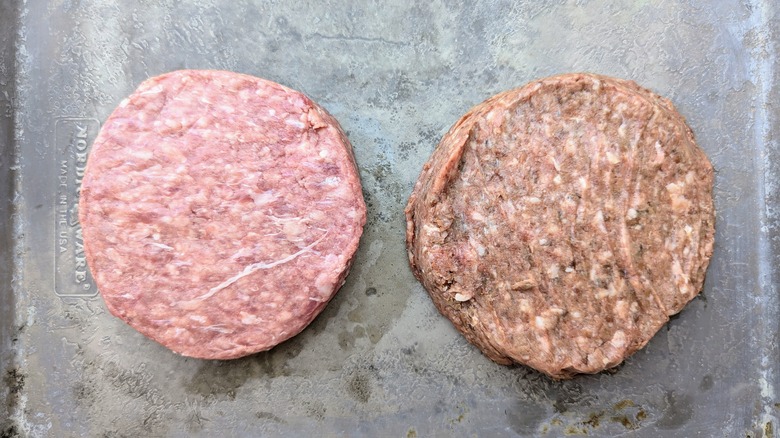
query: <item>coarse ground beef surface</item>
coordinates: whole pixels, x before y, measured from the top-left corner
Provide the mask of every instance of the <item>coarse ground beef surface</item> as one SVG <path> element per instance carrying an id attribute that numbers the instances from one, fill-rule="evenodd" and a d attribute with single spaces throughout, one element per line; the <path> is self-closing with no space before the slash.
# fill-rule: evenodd
<path id="1" fill-rule="evenodd" d="M 472 109 L 448 131 L 425 166 L 406 206 L 408 255 L 412 269 L 439 309 L 471 343 L 480 348 L 490 359 L 502 364 L 523 363 L 555 378 L 568 378 L 578 373 L 595 373 L 617 365 L 641 347 L 701 290 L 714 242 L 713 168 L 702 150 L 696 145 L 693 134 L 671 102 L 629 81 L 589 74 L 568 74 L 539 80 L 495 96 Z"/>
<path id="2" fill-rule="evenodd" d="M 182 70 L 149 79 L 121 103 L 105 123 L 91 150 L 81 189 L 79 212 L 88 264 L 109 310 L 140 332 L 180 354 L 199 358 L 228 359 L 266 350 L 299 333 L 315 318 L 345 281 L 366 220 L 366 210 L 351 146 L 334 117 L 301 93 L 263 79 L 231 72 Z"/>

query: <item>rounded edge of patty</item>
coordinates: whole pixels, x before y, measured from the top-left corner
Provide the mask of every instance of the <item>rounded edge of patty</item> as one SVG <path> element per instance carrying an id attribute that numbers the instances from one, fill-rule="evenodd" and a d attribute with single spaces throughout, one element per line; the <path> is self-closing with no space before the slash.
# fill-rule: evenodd
<path id="1" fill-rule="evenodd" d="M 568 378 L 579 373 L 596 373 L 615 366 L 645 345 L 668 320 L 668 316 L 678 313 L 701 289 L 714 242 L 714 209 L 712 202 L 713 170 L 704 152 L 696 145 L 692 131 L 670 101 L 633 82 L 594 74 L 576 73 L 560 75 L 534 81 L 522 87 L 497 94 L 473 108 L 457 121 L 445 135 L 422 170 L 405 209 L 407 224 L 406 238 L 409 261 L 415 275 L 425 287 L 439 311 L 448 318 L 463 335 L 493 361 L 501 364 L 522 363 L 556 378 Z M 642 326 L 629 333 L 615 332 L 615 339 L 604 339 L 602 350 L 594 353 L 594 363 L 582 363 L 551 355 L 531 354 L 527 351 L 512 351 L 512 341 L 496 333 L 501 331 L 498 316 L 485 317 L 484 310 L 474 310 L 473 302 L 479 302 L 481 292 L 473 290 L 463 291 L 459 297 L 447 292 L 459 275 L 457 266 L 465 266 L 451 260 L 465 257 L 462 252 L 441 250 L 437 245 L 445 245 L 450 229 L 448 215 L 452 215 L 452 205 L 446 205 L 447 193 L 458 177 L 464 164 L 468 142 L 490 138 L 490 129 L 498 129 L 507 114 L 516 109 L 518 102 L 527 102 L 550 88 L 595 89 L 599 92 L 621 93 L 640 100 L 642 105 L 650 105 L 664 121 L 668 121 L 679 147 L 678 153 L 694 168 L 698 184 L 705 192 L 700 194 L 701 207 L 698 213 L 701 224 L 701 235 L 696 246 L 697 265 L 687 273 L 689 286 L 682 288 L 683 293 L 657 293 L 648 279 L 634 274 L 634 286 L 655 299 L 658 309 Z M 529 334 L 534 331 L 526 321 Z M 557 310 L 540 307 L 534 310 Z M 540 315 L 543 326 L 545 315 Z M 560 318 L 554 315 L 550 319 Z"/>
<path id="2" fill-rule="evenodd" d="M 82 183 L 79 205 L 79 218 L 83 231 L 85 254 L 89 268 L 93 271 L 101 258 L 105 259 L 105 252 L 99 250 L 111 247 L 100 221 L 106 220 L 101 209 L 95 210 L 100 200 L 95 198 L 96 185 L 102 177 L 95 169 L 100 167 L 100 161 L 107 159 L 109 144 L 123 143 L 116 137 L 124 132 L 125 121 L 133 116 L 125 108 L 146 93 L 154 94 L 160 84 L 192 78 L 211 80 L 216 78 L 244 83 L 250 82 L 258 85 L 260 99 L 281 94 L 289 98 L 292 106 L 303 108 L 301 128 L 309 131 L 307 141 L 315 137 L 325 142 L 323 146 L 329 151 L 342 156 L 336 158 L 337 173 L 342 177 L 340 183 L 345 192 L 352 195 L 350 202 L 354 202 L 354 218 L 345 221 L 353 224 L 346 242 L 331 242 L 327 232 L 300 251 L 325 247 L 330 243 L 341 243 L 340 252 L 330 263 L 336 267 L 318 283 L 307 285 L 308 289 L 316 290 L 320 295 L 310 297 L 305 309 L 287 321 L 273 321 L 282 327 L 274 333 L 240 337 L 240 342 L 232 342 L 218 330 L 213 336 L 191 337 L 185 343 L 181 334 L 182 324 L 149 324 L 149 315 L 131 311 L 137 300 L 144 300 L 139 295 L 128 301 L 122 301 L 120 297 L 130 288 L 143 287 L 143 283 L 126 283 L 115 275 L 102 276 L 99 267 L 93 276 L 110 312 L 141 333 L 177 353 L 185 356 L 206 359 L 232 359 L 268 350 L 303 331 L 324 308 L 344 283 L 355 257 L 366 220 L 366 209 L 358 170 L 352 146 L 336 119 L 323 108 L 302 93 L 272 81 L 244 74 L 219 70 L 177 70 L 147 79 L 113 111 L 104 124 L 90 151 Z M 246 254 L 240 254 L 239 258 L 255 261 L 238 274 L 213 287 L 205 294 L 198 292 L 196 297 L 167 304 L 171 307 L 181 307 L 170 312 L 182 317 L 208 298 L 218 298 L 205 306 L 213 308 L 205 314 L 216 319 L 231 317 L 242 318 L 238 315 L 231 315 L 231 311 L 242 311 L 240 307 L 224 310 L 224 300 L 219 294 L 247 276 L 266 269 L 262 259 L 250 260 Z M 136 131 L 153 130 L 154 120 L 141 121 L 132 129 Z M 267 265 L 295 259 L 297 252 Z M 249 266 L 255 266 L 257 271 L 247 272 Z M 167 134 L 177 135 L 175 127 Z M 184 288 L 191 284 L 185 281 L 180 285 Z M 152 302 L 156 299 L 153 295 L 147 295 Z M 250 321 L 252 314 L 242 317 Z M 163 107 L 171 103 L 165 100 Z M 219 329 L 218 324 L 209 326 Z M 149 270 L 148 275 L 157 275 Z M 307 183 L 298 180 L 299 185 Z"/>

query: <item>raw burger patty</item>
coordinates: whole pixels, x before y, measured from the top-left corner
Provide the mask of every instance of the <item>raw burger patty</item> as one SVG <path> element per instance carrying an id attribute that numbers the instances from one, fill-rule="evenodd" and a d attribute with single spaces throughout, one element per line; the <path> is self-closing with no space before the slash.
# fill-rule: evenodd
<path id="1" fill-rule="evenodd" d="M 439 309 L 470 342 L 499 364 L 522 363 L 556 378 L 568 378 L 577 373 L 595 373 L 617 365 L 641 347 L 700 291 L 712 251 L 714 235 L 713 169 L 684 120 L 667 100 L 629 81 L 587 74 L 569 74 L 545 79 L 497 95 L 472 109 L 448 131 L 425 166 L 406 207 L 408 256 L 413 270 Z"/>
<path id="2" fill-rule="evenodd" d="M 82 183 L 79 212 L 88 264 L 109 310 L 142 333 L 183 356 L 214 359 L 234 358 L 269 349 L 300 332 L 315 318 L 345 281 L 367 216 L 351 146 L 335 119 L 304 95 L 273 82 L 241 74 L 219 71 L 177 71 L 147 80 L 111 114 L 94 143 Z"/>

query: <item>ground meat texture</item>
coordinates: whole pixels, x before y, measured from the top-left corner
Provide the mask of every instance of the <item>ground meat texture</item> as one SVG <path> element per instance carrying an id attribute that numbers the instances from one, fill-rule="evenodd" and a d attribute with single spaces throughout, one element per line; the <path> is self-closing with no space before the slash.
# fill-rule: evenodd
<path id="1" fill-rule="evenodd" d="M 473 108 L 448 131 L 424 168 L 406 207 L 408 256 L 413 270 L 439 309 L 469 341 L 481 349 L 489 358 L 501 364 L 522 363 L 556 378 L 568 378 L 578 373 L 595 373 L 617 365 L 644 344 L 701 290 L 714 241 L 713 169 L 685 122 L 667 100 L 629 81 L 588 74 L 570 74 L 544 79 L 498 95 Z"/>
<path id="2" fill-rule="evenodd" d="M 345 281 L 366 219 L 366 210 L 351 146 L 335 119 L 303 94 L 269 81 L 236 73 L 217 71 L 177 71 L 147 80 L 113 112 L 104 125 L 91 150 L 81 189 L 79 214 L 88 264 L 109 310 L 137 330 L 183 356 L 226 360 L 266 350 L 299 333 L 315 318 Z"/>

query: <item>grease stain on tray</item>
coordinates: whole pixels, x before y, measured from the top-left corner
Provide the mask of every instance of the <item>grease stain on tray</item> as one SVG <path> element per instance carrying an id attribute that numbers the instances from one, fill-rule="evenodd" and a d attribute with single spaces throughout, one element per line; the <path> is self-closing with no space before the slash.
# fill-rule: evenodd
<path id="1" fill-rule="evenodd" d="M 356 372 L 350 379 L 347 386 L 348 393 L 356 400 L 362 403 L 367 403 L 371 396 L 372 391 L 369 376 L 360 372 Z"/>
<path id="2" fill-rule="evenodd" d="M 338 343 L 340 348 L 345 351 L 349 351 L 354 348 L 357 340 L 361 339 L 366 337 L 366 329 L 362 326 L 358 325 L 351 331 L 347 330 L 341 331 L 338 335 Z"/>
<path id="3" fill-rule="evenodd" d="M 21 396 L 24 389 L 26 376 L 16 367 L 12 367 L 5 372 L 2 379 L 2 384 L 8 392 L 7 404 L 8 412 L 13 412 L 18 403 L 18 398 Z M 16 426 L 10 418 L 0 421 L 0 438 L 15 438 L 21 436 Z"/>
<path id="4" fill-rule="evenodd" d="M 25 379 L 26 377 L 18 368 L 14 367 L 7 370 L 3 379 L 4 385 L 8 388 L 10 393 L 13 396 L 9 399 L 9 403 L 11 403 L 15 400 L 15 396 L 17 396 L 22 393 L 25 385 Z"/>
<path id="5" fill-rule="evenodd" d="M 505 411 L 506 417 L 512 430 L 522 436 L 533 435 L 537 433 L 539 428 L 547 414 L 546 408 L 536 403 L 518 400 L 512 404 L 511 408 Z"/>
<path id="6" fill-rule="evenodd" d="M 662 409 L 663 415 L 655 424 L 660 429 L 677 429 L 681 427 L 691 420 L 694 414 L 692 397 L 687 394 L 680 394 L 675 391 L 667 391 L 665 395 Z"/>
<path id="7" fill-rule="evenodd" d="M 0 438 L 19 438 L 22 436 L 19 431 L 16 425 L 12 425 L 4 426 L 0 425 L 0 426 L 5 428 L 0 429 Z"/>
<path id="8" fill-rule="evenodd" d="M 588 435 L 592 433 L 597 435 L 605 433 L 596 430 L 607 428 L 610 423 L 619 424 L 629 431 L 637 430 L 642 426 L 642 422 L 647 418 L 646 411 L 630 399 L 623 399 L 612 405 L 611 409 L 594 411 L 583 415 L 578 413 L 582 409 L 573 409 L 562 412 L 556 408 L 557 415 L 547 423 L 542 425 L 541 429 L 544 434 L 556 432 L 566 435 Z M 609 419 L 609 423 L 604 422 Z"/>
<path id="9" fill-rule="evenodd" d="M 255 417 L 261 420 L 266 420 L 282 424 L 287 424 L 287 421 L 286 421 L 280 417 L 270 412 L 256 412 Z"/>
<path id="10" fill-rule="evenodd" d="M 699 386 L 700 391 L 707 391 L 711 389 L 713 387 L 714 383 L 712 375 L 707 374 L 703 377 Z"/>
<path id="11" fill-rule="evenodd" d="M 185 391 L 191 394 L 199 395 L 203 400 L 220 399 L 235 400 L 237 391 L 248 381 L 258 379 L 265 380 L 281 376 L 289 376 L 296 372 L 288 361 L 293 361 L 303 349 L 302 339 L 293 338 L 268 351 L 242 358 L 228 361 L 204 361 L 191 378 L 184 385 Z"/>

